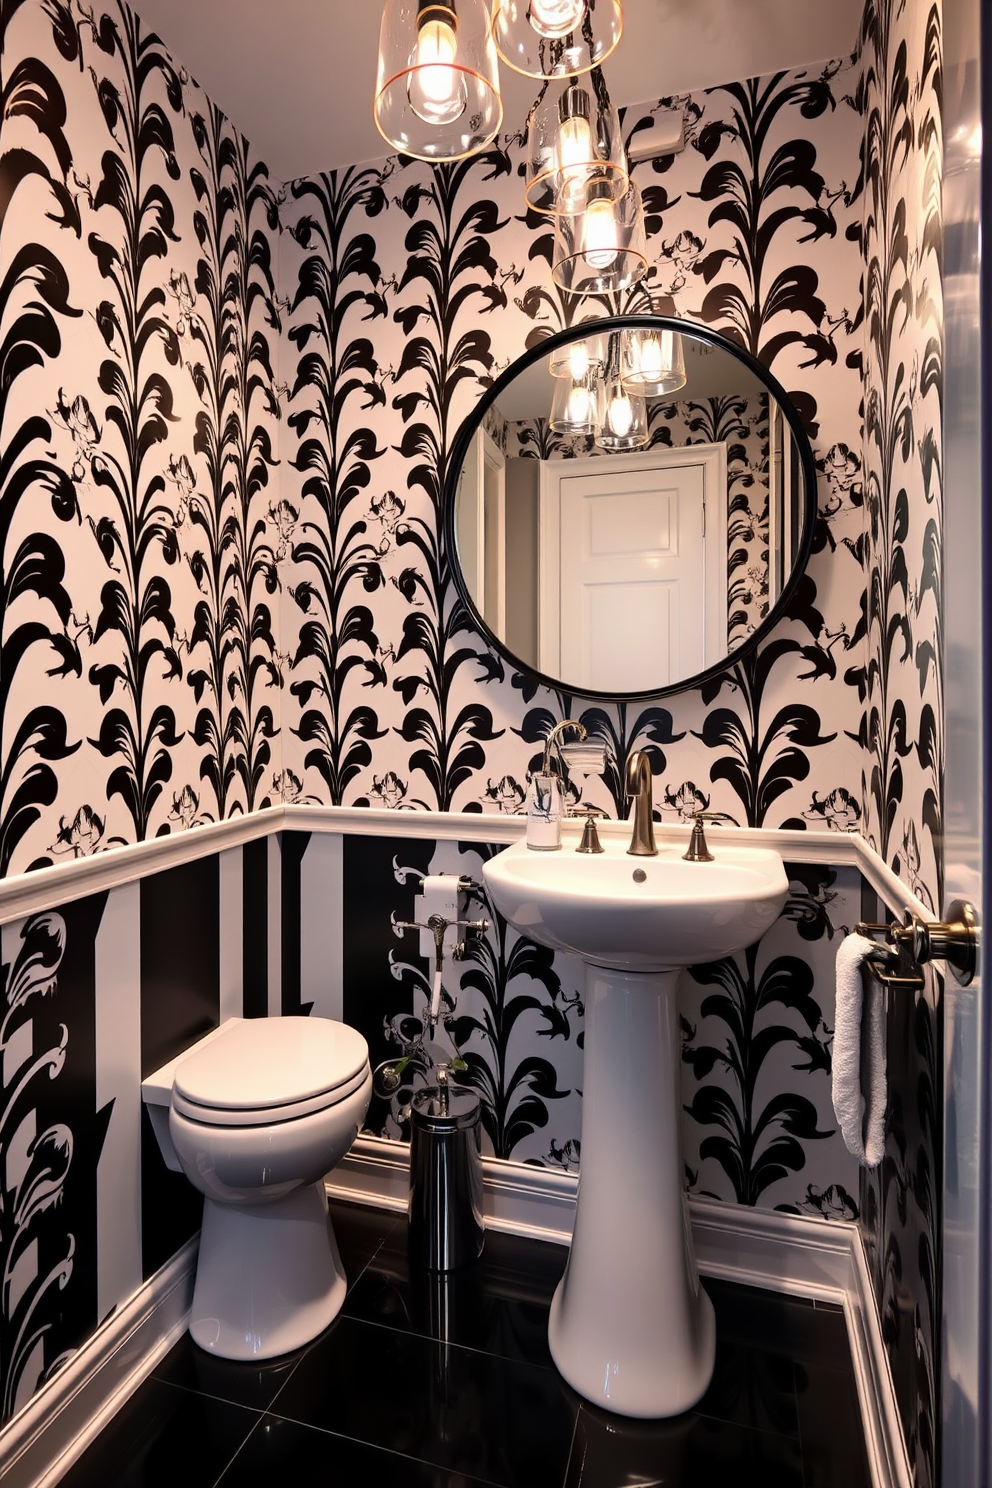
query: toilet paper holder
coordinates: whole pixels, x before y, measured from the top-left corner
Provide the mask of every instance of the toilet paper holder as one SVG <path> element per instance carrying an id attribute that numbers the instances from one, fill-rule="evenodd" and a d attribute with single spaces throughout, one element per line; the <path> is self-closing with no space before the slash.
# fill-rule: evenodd
<path id="1" fill-rule="evenodd" d="M 973 905 L 965 900 L 954 900 L 947 907 L 945 920 L 926 922 L 911 911 L 906 910 L 902 924 L 861 922 L 854 926 L 854 932 L 870 938 L 883 935 L 888 944 L 879 944 L 877 959 L 873 956 L 873 975 L 885 985 L 908 990 L 922 988 L 923 980 L 919 967 L 934 960 L 944 960 L 958 984 L 968 986 L 977 973 L 979 941 L 977 913 Z"/>

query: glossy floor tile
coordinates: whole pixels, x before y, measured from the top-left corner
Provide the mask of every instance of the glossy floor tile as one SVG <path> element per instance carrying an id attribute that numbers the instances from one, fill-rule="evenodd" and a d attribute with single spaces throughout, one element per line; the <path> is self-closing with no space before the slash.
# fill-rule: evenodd
<path id="1" fill-rule="evenodd" d="M 68 1488 L 242 1488 L 286 1482 L 375 1483 L 380 1488 L 643 1488 L 732 1482 L 740 1488 L 869 1488 L 870 1481 L 843 1313 L 837 1308 L 712 1280 L 706 1282 L 717 1315 L 717 1358 L 712 1384 L 695 1410 L 673 1421 L 631 1421 L 602 1412 L 579 1398 L 554 1370 L 547 1347 L 547 1310 L 566 1261 L 566 1248 L 489 1233 L 481 1262 L 446 1276 L 431 1276 L 408 1266 L 404 1217 L 348 1205 L 333 1205 L 332 1215 L 350 1285 L 344 1309 L 329 1329 L 299 1354 L 251 1366 L 211 1358 L 184 1337 L 63 1479 Z"/>

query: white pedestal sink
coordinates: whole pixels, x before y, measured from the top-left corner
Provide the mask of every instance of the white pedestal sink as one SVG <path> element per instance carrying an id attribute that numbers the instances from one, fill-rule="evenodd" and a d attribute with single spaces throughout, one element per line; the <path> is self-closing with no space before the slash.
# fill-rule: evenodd
<path id="1" fill-rule="evenodd" d="M 714 960 L 755 942 L 779 915 L 789 887 L 780 856 L 771 849 L 711 843 L 715 861 L 693 864 L 682 859 L 685 841 L 660 845 L 658 857 L 628 856 L 629 831 L 622 837 L 604 835 L 603 855 L 578 855 L 569 833 L 559 853 L 534 852 L 518 842 L 484 865 L 484 875 L 494 906 L 515 928 L 540 943 L 583 958 L 586 968 L 582 1141 L 577 1209 L 568 1264 L 552 1305 L 549 1327 L 550 1351 L 562 1375 L 583 1397 L 608 1410 L 632 1417 L 667 1417 L 689 1409 L 706 1391 L 714 1363 L 715 1333 L 712 1305 L 698 1282 L 684 1189 L 680 1131 L 680 1054 L 676 992 L 682 966 Z"/>

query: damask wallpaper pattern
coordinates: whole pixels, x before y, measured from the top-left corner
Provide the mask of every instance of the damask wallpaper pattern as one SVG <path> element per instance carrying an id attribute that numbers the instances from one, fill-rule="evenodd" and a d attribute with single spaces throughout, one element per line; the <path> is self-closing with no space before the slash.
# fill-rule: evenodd
<path id="1" fill-rule="evenodd" d="M 581 783 L 583 798 L 621 814 L 620 764 L 635 743 L 651 751 L 662 817 L 677 822 L 702 803 L 743 824 L 862 830 L 924 901 L 940 903 L 939 8 L 868 0 L 859 58 L 680 97 L 688 148 L 636 171 L 647 204 L 653 292 L 680 314 L 708 321 L 760 357 L 790 393 L 808 426 L 820 475 L 815 556 L 788 615 L 758 653 L 703 689 L 632 705 L 589 705 L 507 672 L 460 611 L 438 529 L 448 452 L 480 389 L 527 344 L 581 315 L 551 287 L 549 224 L 521 213 L 521 140 L 511 135 L 481 159 L 436 170 L 393 159 L 280 186 L 182 68 L 119 0 L 91 10 L 76 0 L 2 0 L 0 548 L 2 552 L 0 869 L 16 872 L 284 801 L 512 811 L 549 723 L 574 712 L 609 746 L 607 773 Z M 888 1168 L 859 1194 L 824 1103 L 833 1011 L 828 979 L 834 934 L 851 922 L 853 888 L 797 863 L 786 917 L 753 954 L 696 971 L 683 1006 L 688 1182 L 701 1193 L 846 1217 L 868 1209 L 881 1299 L 906 1285 L 919 1302 L 918 1327 L 888 1334 L 920 1482 L 933 1467 L 936 1326 L 936 1183 L 906 1182 L 905 1121 L 893 1119 Z M 9 1410 L 123 1292 L 98 1277 L 141 1275 L 141 1254 L 84 1266 L 90 1192 L 136 1114 L 136 1086 L 106 1096 L 98 1058 L 78 1109 L 58 1069 L 33 1152 L 44 1167 L 44 1192 L 34 1184 L 24 1126 L 22 1167 L 6 1167 L 4 1194 L 49 1228 L 30 1277 L 9 1225 L 0 1234 L 27 1307 L 78 1243 L 77 1283 L 96 1290 L 44 1358 L 16 1354 L 20 1315 L 6 1314 Z M 536 1064 L 517 1092 L 490 1100 L 493 1149 L 570 1167 L 576 1160 L 577 989 L 552 968 L 563 996 L 547 995 L 548 1025 L 487 1052 L 478 1026 L 456 1027 L 482 1082 L 552 1053 L 554 1095 Z M 97 944 L 115 903 L 87 910 L 69 950 L 98 968 L 60 1034 L 47 1015 L 71 985 L 57 913 L 4 931 L 5 1047 L 31 1006 L 54 1058 L 87 1062 L 101 980 Z M 254 915 L 276 871 L 268 845 L 244 851 L 243 1009 L 302 1012 L 292 933 Z M 913 1023 L 920 1068 L 904 1068 L 892 1110 L 938 1097 L 939 1006 L 930 992 Z M 392 972 L 382 1031 L 386 1047 L 417 1000 Z M 492 968 L 480 967 L 463 1017 L 482 1023 Z M 928 1244 L 911 1256 L 898 1240 L 907 1204 Z M 934 1155 L 934 1125 L 925 1111 L 912 1129 L 923 1157 Z M 304 891 L 306 857 L 280 868 L 285 892 Z M 61 1223 L 57 1195 L 73 1191 L 73 1228 Z M 655 104 L 626 112 L 630 132 Z M 906 1369 L 908 1336 L 922 1363 Z M 762 1132 L 745 1156 L 740 1134 Z"/>
<path id="2" fill-rule="evenodd" d="M 4 404 L 0 429 L 0 540 L 3 546 L 3 612 L 0 867 L 16 872 L 253 809 L 271 799 L 281 673 L 277 645 L 280 533 L 279 501 L 269 489 L 280 406 L 274 371 L 278 318 L 272 253 L 277 197 L 246 143 L 125 6 L 96 11 L 60 0 L 7 0 L 2 9 L 4 112 L 0 160 L 2 200 Z"/>
<path id="3" fill-rule="evenodd" d="M 522 212 L 520 139 L 512 136 L 481 158 L 435 170 L 398 159 L 293 183 L 283 215 L 282 279 L 293 291 L 285 473 L 298 483 L 289 499 L 297 516 L 283 592 L 293 672 L 285 697 L 285 775 L 300 799 L 478 810 L 492 808 L 491 786 L 508 777 L 520 782 L 551 719 L 574 712 L 609 745 L 611 769 L 590 798 L 617 812 L 616 763 L 638 742 L 650 748 L 662 795 L 690 784 L 736 822 L 858 828 L 861 818 L 858 693 L 847 673 L 863 666 L 861 507 L 852 493 L 860 472 L 860 257 L 857 238 L 860 122 L 857 65 L 837 63 L 817 71 L 766 78 L 676 100 L 686 119 L 688 145 L 683 154 L 636 168 L 647 206 L 652 290 L 680 314 L 705 319 L 756 353 L 792 393 L 810 429 L 822 473 L 817 554 L 789 615 L 760 653 L 708 687 L 650 704 L 591 708 L 511 674 L 476 636 L 456 600 L 438 533 L 447 451 L 479 391 L 525 345 L 583 315 L 602 315 L 609 305 L 570 304 L 551 285 L 549 222 Z M 650 114 L 628 109 L 626 129 Z"/>

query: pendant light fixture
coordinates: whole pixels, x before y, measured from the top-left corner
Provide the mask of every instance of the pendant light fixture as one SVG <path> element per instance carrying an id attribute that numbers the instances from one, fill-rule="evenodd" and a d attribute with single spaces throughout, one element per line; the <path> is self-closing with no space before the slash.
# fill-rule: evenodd
<path id="1" fill-rule="evenodd" d="M 374 111 L 375 124 L 388 143 L 403 154 L 432 162 L 458 159 L 481 151 L 493 141 L 502 121 L 497 59 L 485 0 L 386 0 L 382 17 Z"/>
<path id="2" fill-rule="evenodd" d="M 566 435 L 585 436 L 598 434 L 600 425 L 599 366 L 598 362 L 590 362 L 577 376 L 555 376 L 549 425 L 553 432 Z"/>
<path id="3" fill-rule="evenodd" d="M 566 77 L 581 74 L 602 63 L 618 45 L 623 29 L 623 0 L 494 0 L 492 22 L 495 43 L 500 56 L 512 69 L 537 78 Z"/>
<path id="4" fill-rule="evenodd" d="M 643 277 L 647 269 L 646 243 L 642 203 L 638 188 L 631 182 L 623 195 L 615 200 L 610 179 L 593 176 L 586 187 L 584 209 L 574 214 L 562 213 L 557 214 L 552 266 L 552 276 L 563 292 L 580 295 L 613 293 L 627 289 Z"/>
<path id="5" fill-rule="evenodd" d="M 629 186 L 628 168 L 617 109 L 612 104 L 601 72 L 597 67 L 589 79 L 571 80 L 561 90 L 545 89 L 528 118 L 525 198 L 530 209 L 551 215 L 562 211 L 573 215 L 583 210 L 587 188 L 592 178 L 608 182 L 614 199 L 622 196 Z"/>
<path id="6" fill-rule="evenodd" d="M 621 337 L 615 332 L 610 338 L 609 357 L 600 388 L 599 419 L 600 428 L 595 440 L 597 446 L 610 451 L 624 451 L 642 447 L 649 442 L 649 435 L 646 400 L 643 394 L 626 387 L 621 376 Z"/>
<path id="7" fill-rule="evenodd" d="M 623 383 L 629 390 L 650 396 L 668 395 L 685 386 L 686 377 L 681 336 L 669 329 L 659 328 L 640 328 L 623 333 L 621 352 L 621 374 Z"/>
<path id="8" fill-rule="evenodd" d="M 584 377 L 591 367 L 595 369 L 597 365 L 606 361 L 606 349 L 603 335 L 592 335 L 581 340 L 577 340 L 559 348 L 549 356 L 549 372 L 554 377 L 576 380 Z"/>

